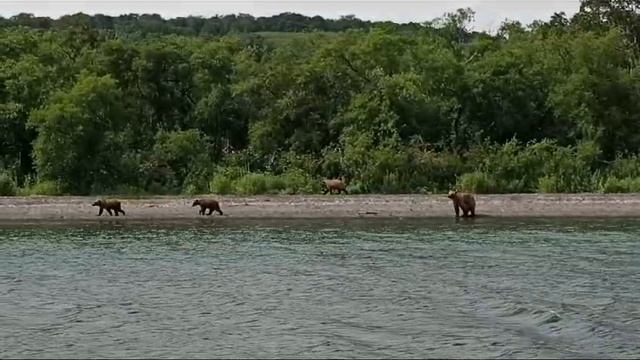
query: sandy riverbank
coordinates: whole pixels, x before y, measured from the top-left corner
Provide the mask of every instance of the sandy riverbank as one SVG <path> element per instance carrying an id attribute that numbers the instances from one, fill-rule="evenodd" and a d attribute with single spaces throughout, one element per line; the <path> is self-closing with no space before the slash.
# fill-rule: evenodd
<path id="1" fill-rule="evenodd" d="M 212 196 L 221 202 L 224 216 L 214 215 L 211 217 L 225 219 L 234 218 L 403 218 L 454 217 L 451 201 L 443 195 L 363 195 L 354 196 L 334 195 L 314 195 L 310 196 L 257 196 L 247 197 L 225 196 Z M 640 194 L 611 195 L 591 194 L 570 194 L 552 195 L 530 194 L 511 194 L 507 195 L 477 195 L 477 214 L 482 216 L 505 217 L 640 217 Z M 95 197 L 0 197 L 0 222 L 19 222 L 43 220 L 105 220 L 111 217 L 105 212 L 101 217 L 96 216 L 98 208 L 90 206 Z M 199 217 L 197 208 L 191 207 L 192 197 L 156 197 L 144 199 L 121 199 L 126 216 L 117 218 L 123 220 L 173 220 Z"/>

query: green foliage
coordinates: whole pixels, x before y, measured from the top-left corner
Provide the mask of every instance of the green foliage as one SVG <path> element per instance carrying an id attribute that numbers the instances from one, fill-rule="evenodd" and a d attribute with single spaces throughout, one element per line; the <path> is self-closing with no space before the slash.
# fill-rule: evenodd
<path id="1" fill-rule="evenodd" d="M 321 193 L 323 179 L 344 177 L 350 193 L 437 193 L 456 187 L 481 193 L 617 191 L 633 191 L 640 174 L 640 55 L 638 17 L 628 3 L 583 0 L 581 10 L 572 19 L 560 14 L 532 24 L 504 23 L 496 35 L 469 31 L 473 10 L 464 8 L 423 24 L 376 23 L 349 17 L 333 20 L 287 13 L 258 19 L 248 15 L 164 20 L 156 15 L 108 17 L 77 14 L 54 20 L 22 14 L 0 22 L 0 167 L 13 175 L 1 185 L 22 192 L 65 193 L 196 194 L 212 192 L 223 194 Z"/>
<path id="2" fill-rule="evenodd" d="M 278 177 L 285 183 L 284 192 L 288 194 L 312 194 L 321 192 L 321 182 L 311 177 L 308 173 L 301 169 L 291 169 Z"/>
<path id="3" fill-rule="evenodd" d="M 38 135 L 34 147 L 35 160 L 41 177 L 46 180 L 59 180 L 62 187 L 80 193 L 87 193 L 94 184 L 108 187 L 117 185 L 118 163 L 121 150 L 114 132 L 121 124 L 124 111 L 121 106 L 120 94 L 115 81 L 108 76 L 100 77 L 83 73 L 70 91 L 57 93 L 45 108 L 33 112 L 29 124 L 38 130 Z"/>
<path id="4" fill-rule="evenodd" d="M 278 194 L 284 192 L 287 187 L 287 183 L 286 183 L 285 179 L 280 176 L 272 175 L 266 175 L 265 178 L 265 193 L 273 193 Z"/>
<path id="5" fill-rule="evenodd" d="M 212 172 L 211 167 L 211 162 L 207 155 L 208 153 L 206 140 L 198 130 L 190 129 L 191 130 L 168 132 L 160 132 L 156 137 L 156 142 L 152 151 L 154 162 L 159 165 L 166 166 L 175 179 L 175 184 L 181 184 L 182 192 L 192 195 L 202 193 L 208 193 L 208 180 L 211 176 Z"/>
<path id="6" fill-rule="evenodd" d="M 496 186 L 494 178 L 483 172 L 475 171 L 476 172 L 466 173 L 461 176 L 458 182 L 457 188 L 461 191 L 480 193 L 490 193 L 499 192 L 499 188 Z"/>
<path id="7" fill-rule="evenodd" d="M 542 192 L 577 193 L 595 191 L 599 177 L 599 172 L 594 170 L 594 165 L 600 151 L 594 143 L 587 142 L 580 144 L 576 147 L 557 148 L 545 162 L 543 167 L 545 175 L 539 181 L 538 188 Z"/>
<path id="8" fill-rule="evenodd" d="M 63 194 L 62 187 L 59 183 L 51 180 L 42 180 L 21 190 L 19 195 L 24 195 L 28 196 L 33 195 L 56 196 Z"/>
<path id="9" fill-rule="evenodd" d="M 320 192 L 319 182 L 315 181 L 303 172 L 296 170 L 280 175 L 253 173 L 246 174 L 235 182 L 235 193 L 242 195 L 273 194 L 300 194 Z"/>
<path id="10" fill-rule="evenodd" d="M 550 176 L 544 176 L 540 178 L 538 184 L 538 190 L 543 193 L 558 193 L 562 192 L 561 189 L 560 182 L 557 176 L 552 175 Z"/>
<path id="11" fill-rule="evenodd" d="M 608 177 L 600 186 L 600 191 L 604 193 L 640 193 L 640 177 L 630 177 L 624 178 Z"/>
<path id="12" fill-rule="evenodd" d="M 218 174 L 220 175 L 215 175 L 211 181 L 209 186 L 212 192 L 216 194 L 232 194 L 234 191 L 234 180 L 227 176 L 222 174 Z"/>
<path id="13" fill-rule="evenodd" d="M 531 192 L 535 190 L 538 178 L 543 175 L 545 161 L 547 160 L 549 151 L 553 152 L 556 148 L 553 143 L 545 142 L 524 146 L 516 140 L 512 140 L 501 146 L 486 145 L 471 149 L 470 156 L 472 163 L 476 163 L 481 172 L 482 176 L 472 175 L 468 181 L 475 182 L 472 178 L 476 178 L 483 192 L 499 192 L 512 193 Z"/>
<path id="14" fill-rule="evenodd" d="M 473 169 L 463 158 L 450 153 L 443 152 L 439 153 L 432 151 L 421 151 L 417 149 L 410 149 L 411 153 L 411 161 L 409 165 L 411 171 L 411 175 L 408 184 L 409 189 L 420 192 L 433 193 L 442 193 L 452 189 L 456 182 L 456 175 L 464 173 Z"/>
<path id="15" fill-rule="evenodd" d="M 263 194 L 267 193 L 267 190 L 272 190 L 268 188 L 269 176 L 264 174 L 254 173 L 250 173 L 245 175 L 236 181 L 235 186 L 235 190 L 237 194 L 242 195 L 252 195 Z M 278 185 L 274 182 L 269 184 L 270 185 Z"/>
<path id="16" fill-rule="evenodd" d="M 4 171 L 0 171 L 0 196 L 12 196 L 16 195 L 17 191 L 17 187 L 13 179 L 8 172 Z"/>
<path id="17" fill-rule="evenodd" d="M 620 178 L 635 178 L 640 177 L 640 156 L 634 155 L 627 158 L 617 157 L 610 166 L 608 170 L 608 174 L 613 177 Z"/>
<path id="18" fill-rule="evenodd" d="M 307 173 L 300 169 L 292 169 L 284 173 L 278 175 L 266 173 L 243 173 L 239 168 L 220 168 L 211 181 L 210 186 L 213 193 L 222 194 L 254 195 L 265 194 L 307 194 L 318 193 L 322 190 L 320 181 L 314 179 Z"/>
<path id="19" fill-rule="evenodd" d="M 472 191 L 482 193 L 514 193 L 529 192 L 564 193 L 596 191 L 600 176 L 600 170 L 595 167 L 600 153 L 599 148 L 592 142 L 584 142 L 575 147 L 562 147 L 551 141 L 545 141 L 524 145 L 513 140 L 501 146 L 486 145 L 477 147 L 468 155 L 472 163 L 477 164 L 476 171 L 464 174 L 458 180 L 458 187 L 466 191 Z"/>

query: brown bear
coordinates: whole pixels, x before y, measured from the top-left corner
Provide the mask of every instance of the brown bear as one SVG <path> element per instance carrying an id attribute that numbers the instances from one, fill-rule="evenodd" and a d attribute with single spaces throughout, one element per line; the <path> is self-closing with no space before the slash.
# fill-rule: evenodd
<path id="1" fill-rule="evenodd" d="M 199 214 L 201 215 L 205 215 L 205 210 L 208 209 L 209 211 L 207 215 L 212 215 L 213 211 L 217 211 L 220 215 L 224 215 L 220 208 L 219 202 L 215 200 L 211 199 L 198 199 L 193 202 L 192 207 L 200 205 L 200 209 Z"/>
<path id="2" fill-rule="evenodd" d="M 448 198 L 453 201 L 456 217 L 459 217 L 459 210 L 462 209 L 463 217 L 475 217 L 475 200 L 472 194 L 466 193 L 462 193 L 455 191 L 449 191 Z"/>
<path id="3" fill-rule="evenodd" d="M 342 191 L 346 194 L 348 194 L 345 183 L 340 177 L 340 179 L 336 179 L 324 180 L 325 188 L 323 194 L 327 194 L 328 193 L 332 194 L 335 189 L 339 195 Z"/>
<path id="4" fill-rule="evenodd" d="M 119 216 L 120 211 L 124 216 L 125 214 L 121 207 L 121 202 L 116 200 L 109 200 L 99 199 L 92 204 L 92 206 L 100 206 L 99 213 L 96 215 L 98 216 L 102 215 L 103 211 L 106 209 L 110 216 L 112 216 L 112 209 L 115 213 L 115 216 Z"/>

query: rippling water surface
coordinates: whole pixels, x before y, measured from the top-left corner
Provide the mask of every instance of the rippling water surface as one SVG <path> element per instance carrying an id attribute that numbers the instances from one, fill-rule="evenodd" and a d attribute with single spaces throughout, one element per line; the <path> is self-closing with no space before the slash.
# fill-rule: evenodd
<path id="1" fill-rule="evenodd" d="M 178 226 L 117 224 L 31 227 L 2 225 L 0 229 L 0 357 L 127 357 L 358 358 L 491 357 L 636 358 L 640 356 L 640 220 L 482 220 L 454 222 L 446 219 L 425 221 L 279 221 L 217 224 L 197 222 Z"/>

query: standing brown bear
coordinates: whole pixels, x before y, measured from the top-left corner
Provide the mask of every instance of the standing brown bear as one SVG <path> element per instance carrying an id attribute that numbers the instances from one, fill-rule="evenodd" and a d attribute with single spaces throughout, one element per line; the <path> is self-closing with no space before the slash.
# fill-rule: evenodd
<path id="1" fill-rule="evenodd" d="M 459 215 L 460 209 L 462 209 L 463 217 L 475 217 L 475 200 L 472 194 L 466 193 L 462 193 L 455 191 L 449 191 L 448 198 L 452 200 L 457 218 Z"/>
<path id="2" fill-rule="evenodd" d="M 115 213 L 115 216 L 119 216 L 120 211 L 124 216 L 125 214 L 121 207 L 121 202 L 116 200 L 109 200 L 99 199 L 92 204 L 92 206 L 99 206 L 99 213 L 96 215 L 98 216 L 102 215 L 103 211 L 106 209 L 110 216 L 112 215 L 112 209 Z"/>
<path id="3" fill-rule="evenodd" d="M 342 191 L 346 194 L 348 194 L 345 183 L 342 178 L 338 179 L 324 180 L 325 188 L 323 194 L 327 194 L 328 193 L 332 194 L 335 189 L 339 195 Z"/>
<path id="4" fill-rule="evenodd" d="M 217 211 L 220 215 L 224 215 L 220 208 L 219 202 L 215 200 L 211 199 L 198 199 L 193 202 L 192 207 L 200 205 L 200 209 L 199 214 L 201 215 L 205 215 L 205 210 L 208 209 L 209 211 L 207 215 L 212 215 L 213 211 Z"/>

